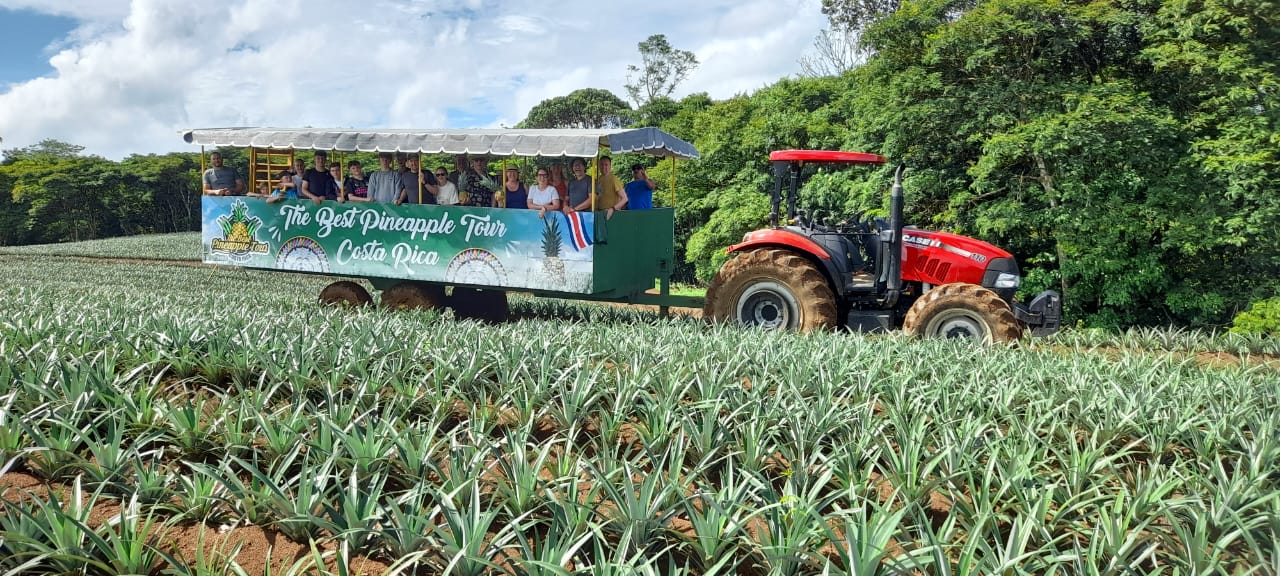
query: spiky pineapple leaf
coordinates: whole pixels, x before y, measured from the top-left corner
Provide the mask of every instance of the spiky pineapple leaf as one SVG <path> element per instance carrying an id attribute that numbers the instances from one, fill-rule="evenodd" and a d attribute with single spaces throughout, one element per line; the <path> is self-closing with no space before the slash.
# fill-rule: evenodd
<path id="1" fill-rule="evenodd" d="M 542 246 L 545 257 L 559 257 L 561 238 L 557 219 L 554 213 L 548 213 L 544 218 L 544 229 L 542 241 Z"/>

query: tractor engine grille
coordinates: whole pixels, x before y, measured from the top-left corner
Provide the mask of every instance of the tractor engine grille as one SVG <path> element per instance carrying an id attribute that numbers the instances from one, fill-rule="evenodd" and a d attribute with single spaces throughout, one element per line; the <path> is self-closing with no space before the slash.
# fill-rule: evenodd
<path id="1" fill-rule="evenodd" d="M 935 258 L 927 258 L 919 262 L 916 267 L 920 277 L 934 279 L 936 283 L 946 283 L 951 264 Z"/>

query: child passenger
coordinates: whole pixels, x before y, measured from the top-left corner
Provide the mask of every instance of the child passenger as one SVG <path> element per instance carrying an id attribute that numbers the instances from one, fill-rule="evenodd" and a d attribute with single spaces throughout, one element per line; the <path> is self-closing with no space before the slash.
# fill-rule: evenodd
<path id="1" fill-rule="evenodd" d="M 368 184 L 362 169 L 362 164 L 356 160 L 352 160 L 348 162 L 349 175 L 344 181 L 343 192 L 345 197 L 352 201 L 359 202 L 367 202 L 371 201 L 368 195 Z"/>
<path id="2" fill-rule="evenodd" d="M 270 192 L 270 195 L 266 201 L 269 203 L 275 203 L 287 199 L 292 200 L 300 198 L 298 191 L 293 185 L 293 176 L 290 172 L 286 171 L 280 174 L 278 186 Z"/>
<path id="3" fill-rule="evenodd" d="M 264 180 L 258 182 L 258 191 L 248 193 L 247 196 L 252 197 L 258 197 L 265 198 L 269 197 L 270 191 L 270 185 L 268 181 Z"/>

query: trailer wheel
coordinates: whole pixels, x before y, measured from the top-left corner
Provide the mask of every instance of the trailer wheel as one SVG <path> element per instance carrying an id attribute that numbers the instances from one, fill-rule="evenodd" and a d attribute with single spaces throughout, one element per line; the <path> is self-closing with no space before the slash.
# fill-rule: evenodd
<path id="1" fill-rule="evenodd" d="M 381 303 L 382 308 L 395 310 L 418 309 L 441 309 L 444 298 L 443 288 L 429 284 L 418 282 L 401 282 L 390 287 L 382 292 Z"/>
<path id="2" fill-rule="evenodd" d="M 834 296 L 823 274 L 805 258 L 785 250 L 760 249 L 739 254 L 724 265 L 713 280 L 704 305 L 704 316 L 720 322 L 731 322 L 768 329 L 792 329 L 806 332 L 830 328 L 836 324 L 836 305 Z"/>
<path id="3" fill-rule="evenodd" d="M 449 299 L 449 305 L 454 311 L 456 317 L 460 319 L 474 319 L 489 323 L 502 323 L 507 321 L 509 316 L 509 306 L 506 291 L 455 287 Z"/>
<path id="4" fill-rule="evenodd" d="M 903 323 L 903 330 L 913 336 L 923 338 L 972 338 L 987 342 L 1010 342 L 1018 340 L 1022 334 L 1022 328 L 1007 303 L 992 291 L 977 285 L 964 283 L 954 283 L 939 286 L 923 294 L 910 308 Z"/>
<path id="5" fill-rule="evenodd" d="M 371 305 L 372 299 L 368 291 L 358 283 L 350 281 L 337 281 L 326 286 L 319 294 L 319 301 L 326 305 L 341 305 L 354 307 Z"/>

